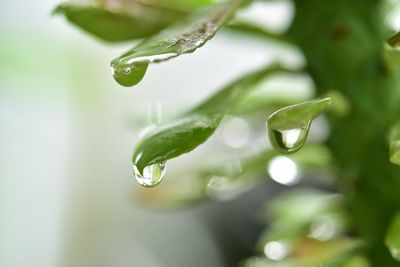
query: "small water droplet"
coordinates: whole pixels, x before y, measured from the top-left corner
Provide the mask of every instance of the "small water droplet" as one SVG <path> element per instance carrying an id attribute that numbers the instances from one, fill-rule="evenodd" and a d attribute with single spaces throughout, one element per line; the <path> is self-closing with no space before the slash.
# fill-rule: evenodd
<path id="1" fill-rule="evenodd" d="M 166 167 L 165 162 L 161 162 L 148 166 L 147 166 L 143 169 L 142 174 L 139 170 L 136 165 L 133 165 L 134 174 L 136 179 L 139 184 L 145 187 L 153 187 L 157 185 L 162 181 L 165 176 L 166 171 Z"/>
<path id="2" fill-rule="evenodd" d="M 299 150 L 304 144 L 307 138 L 308 132 L 311 124 L 310 120 L 305 126 L 288 129 L 279 129 L 272 127 L 268 124 L 268 130 L 269 138 L 273 147 L 282 153 L 287 154 L 293 153 Z"/>
<path id="3" fill-rule="evenodd" d="M 147 68 L 149 64 L 148 62 L 136 62 L 130 66 L 113 66 L 112 69 L 112 73 L 114 78 L 120 85 L 128 87 L 138 84 L 143 78 L 146 72 Z"/>

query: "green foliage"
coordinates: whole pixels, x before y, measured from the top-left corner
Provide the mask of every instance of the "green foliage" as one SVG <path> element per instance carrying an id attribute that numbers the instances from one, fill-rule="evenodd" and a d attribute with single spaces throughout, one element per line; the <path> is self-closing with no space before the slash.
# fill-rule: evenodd
<path id="1" fill-rule="evenodd" d="M 390 134 L 390 158 L 391 162 L 395 164 L 400 165 L 400 123 L 396 123 L 392 128 Z"/>
<path id="2" fill-rule="evenodd" d="M 300 73 L 283 67 L 271 66 L 249 74 L 233 82 L 188 112 L 152 131 L 137 144 L 133 156 L 133 163 L 141 173 L 148 166 L 166 161 L 191 151 L 206 141 L 215 131 L 226 115 L 238 115 L 258 124 L 269 115 L 267 129 L 274 151 L 267 148 L 235 157 L 241 164 L 240 170 L 228 172 L 224 161 L 218 161 L 217 166 L 206 163 L 194 166 L 185 173 L 188 179 L 174 179 L 142 193 L 146 203 L 165 206 L 186 206 L 209 198 L 226 200 L 237 196 L 265 178 L 265 167 L 280 153 L 297 153 L 289 156 L 303 171 L 314 170 L 321 176 L 327 175 L 335 178 L 335 188 L 332 181 L 318 180 L 321 184 L 339 192 L 334 194 L 306 190 L 280 197 L 269 205 L 269 225 L 259 240 L 256 252 L 265 256 L 256 256 L 242 262 L 242 266 L 335 266 L 339 267 L 398 266 L 399 251 L 400 203 L 400 166 L 400 127 L 398 123 L 400 116 L 400 57 L 398 51 L 399 33 L 388 39 L 385 23 L 386 1 L 364 0 L 347 1 L 294 0 L 295 14 L 290 30 L 282 34 L 274 33 L 245 21 L 236 21 L 226 25 L 235 12 L 251 1 L 232 0 L 219 3 L 215 0 L 154 0 L 150 4 L 139 1 L 118 0 L 119 8 L 108 6 L 105 1 L 97 1 L 95 5 L 62 4 L 54 12 L 64 14 L 70 22 L 101 39 L 113 42 L 143 38 L 135 47 L 112 61 L 114 78 L 123 86 L 134 86 L 143 78 L 150 63 L 164 61 L 195 50 L 203 45 L 224 26 L 246 36 L 252 35 L 287 44 L 294 44 L 304 53 L 306 63 L 301 75 L 309 74 L 316 86 L 315 94 L 319 99 L 297 104 L 305 99 L 289 98 L 274 98 L 270 96 L 248 96 L 249 91 L 257 91 L 259 82 L 279 72 Z M 331 101 L 330 112 L 326 118 L 332 133 L 322 144 L 305 144 L 311 121 L 328 107 Z M 287 250 L 282 258 L 269 255 L 266 245 L 271 242 L 277 242 Z M 321 235 L 333 225 L 334 235 Z M 385 233 L 388 250 L 383 243 Z M 314 235 L 312 229 L 318 226 Z"/>
<path id="3" fill-rule="evenodd" d="M 390 226 L 386 235 L 385 243 L 386 245 L 389 249 L 393 257 L 399 261 L 400 261 L 400 214 L 398 213 L 397 213 L 392 220 Z"/>
<path id="4" fill-rule="evenodd" d="M 154 62 L 161 62 L 178 56 L 185 53 L 191 53 L 211 39 L 220 28 L 240 5 L 243 0 L 232 0 L 225 3 L 215 5 L 205 10 L 200 11 L 188 17 L 169 27 L 157 34 L 141 42 L 133 48 L 111 62 L 114 73 L 113 74 L 117 82 L 124 86 L 131 86 L 137 84 L 143 77 L 148 64 Z"/>
<path id="5" fill-rule="evenodd" d="M 109 8 L 105 6 L 81 5 L 65 3 L 60 5 L 54 10 L 54 14 L 63 14 L 71 23 L 102 40 L 110 42 L 118 42 L 147 37 L 156 33 L 176 20 L 180 16 L 185 14 L 178 11 L 156 6 L 146 6 L 139 3 L 135 5 L 133 10 L 129 9 L 129 5 L 118 8 Z"/>
<path id="6" fill-rule="evenodd" d="M 133 162 L 138 168 L 140 172 L 147 166 L 158 162 L 162 162 L 188 152 L 192 150 L 207 140 L 219 125 L 224 115 L 232 109 L 249 91 L 253 85 L 268 75 L 278 72 L 289 71 L 276 66 L 272 66 L 249 74 L 238 80 L 228 85 L 219 92 L 177 120 L 159 127 L 144 138 L 135 149 L 133 156 Z"/>

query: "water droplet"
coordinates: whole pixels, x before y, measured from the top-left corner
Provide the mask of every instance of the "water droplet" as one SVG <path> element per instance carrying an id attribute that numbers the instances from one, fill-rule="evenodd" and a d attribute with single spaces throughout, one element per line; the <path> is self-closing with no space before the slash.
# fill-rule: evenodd
<path id="1" fill-rule="evenodd" d="M 325 98 L 305 102 L 285 107 L 273 113 L 267 120 L 267 129 L 270 142 L 273 147 L 278 151 L 284 154 L 289 154 L 297 151 L 305 144 L 312 121 L 319 115 L 331 104 L 331 98 Z"/>
<path id="2" fill-rule="evenodd" d="M 115 66 L 113 65 L 112 69 L 112 73 L 114 78 L 120 85 L 128 87 L 138 84 L 143 78 L 146 72 L 147 68 L 149 64 L 148 62 L 135 62 L 135 63 L 129 66 Z"/>
<path id="3" fill-rule="evenodd" d="M 162 181 L 165 176 L 166 170 L 165 162 L 160 162 L 149 166 L 147 166 L 143 169 L 142 174 L 139 170 L 136 165 L 133 165 L 134 174 L 136 179 L 139 184 L 145 187 L 153 187 L 157 185 Z"/>
<path id="4" fill-rule="evenodd" d="M 268 132 L 270 141 L 273 147 L 282 153 L 287 154 L 293 153 L 299 150 L 304 144 L 307 138 L 308 132 L 311 124 L 310 120 L 305 126 L 288 129 L 281 129 L 272 127 L 268 123 Z"/>

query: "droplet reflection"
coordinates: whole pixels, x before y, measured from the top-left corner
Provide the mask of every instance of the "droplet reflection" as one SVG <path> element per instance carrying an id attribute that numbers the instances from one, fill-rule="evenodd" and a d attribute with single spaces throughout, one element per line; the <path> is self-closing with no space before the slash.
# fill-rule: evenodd
<path id="1" fill-rule="evenodd" d="M 269 136 L 271 143 L 276 149 L 282 153 L 288 154 L 289 153 L 293 153 L 299 150 L 304 144 L 306 140 L 310 125 L 310 121 L 309 123 L 300 128 L 286 129 L 277 129 L 268 127 Z"/>

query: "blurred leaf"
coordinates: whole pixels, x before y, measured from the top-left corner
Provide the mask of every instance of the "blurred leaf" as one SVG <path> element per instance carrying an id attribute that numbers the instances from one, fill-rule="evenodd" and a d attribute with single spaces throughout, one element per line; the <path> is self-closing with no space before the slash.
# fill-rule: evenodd
<path id="1" fill-rule="evenodd" d="M 286 193 L 278 197 L 268 204 L 268 209 L 272 220 L 276 220 L 280 223 L 299 224 L 308 223 L 318 215 L 329 210 L 337 210 L 341 205 L 341 199 L 340 195 L 326 193 L 321 191 L 309 189 L 297 189 Z"/>
<path id="2" fill-rule="evenodd" d="M 267 120 L 267 129 L 269 138 L 272 146 L 278 151 L 285 154 L 297 152 L 304 144 L 307 138 L 309 128 L 313 119 L 326 109 L 331 102 L 331 98 L 324 98 L 310 101 L 290 106 L 281 109 L 272 114 Z"/>
<path id="3" fill-rule="evenodd" d="M 152 0 L 148 1 L 154 5 L 161 5 L 169 7 L 173 7 L 175 9 L 192 10 L 210 5 L 220 2 L 222 1 L 220 0 Z"/>
<path id="4" fill-rule="evenodd" d="M 292 243 L 305 237 L 309 237 L 318 240 L 330 240 L 338 237 L 344 232 L 347 227 L 347 218 L 341 203 L 340 196 L 315 190 L 298 189 L 282 195 L 268 204 L 270 227 L 266 229 L 260 238 L 257 246 L 259 250 L 263 250 L 265 244 L 272 241 L 282 241 Z"/>
<path id="5" fill-rule="evenodd" d="M 244 0 L 231 0 L 223 3 L 218 4 L 189 16 L 148 39 L 143 41 L 133 48 L 111 62 L 114 77 L 122 86 L 132 86 L 138 83 L 143 77 L 145 69 L 149 63 L 164 61 L 178 56 L 185 53 L 190 53 L 202 46 L 215 35 L 220 28 L 231 16 L 234 12 L 241 4 Z"/>
<path id="6" fill-rule="evenodd" d="M 400 32 L 398 32 L 388 39 L 387 43 L 392 47 L 394 48 L 398 48 L 400 45 Z"/>
<path id="7" fill-rule="evenodd" d="M 390 251 L 392 256 L 397 260 L 400 261 L 400 213 L 397 213 L 392 220 L 389 229 L 386 234 L 385 243 L 387 247 L 388 247 Z"/>
<path id="8" fill-rule="evenodd" d="M 187 113 L 181 118 L 173 122 L 165 124 L 156 129 L 145 137 L 136 147 L 133 156 L 133 162 L 137 167 L 140 172 L 147 166 L 173 158 L 192 150 L 207 140 L 217 128 L 225 113 L 232 109 L 238 102 L 252 87 L 251 85 L 266 76 L 279 71 L 288 71 L 276 66 L 272 66 L 252 73 L 230 84 L 210 98 L 202 103 L 191 111 Z"/>
<path id="9" fill-rule="evenodd" d="M 399 122 L 392 127 L 390 134 L 390 161 L 395 164 L 400 165 L 400 122 Z"/>
<path id="10" fill-rule="evenodd" d="M 287 35 L 285 34 L 268 31 L 265 29 L 255 24 L 250 22 L 237 20 L 234 20 L 228 24 L 228 29 L 233 31 L 247 34 L 256 36 L 267 39 L 269 41 L 278 41 L 282 43 L 291 44 L 293 43 Z"/>
<path id="11" fill-rule="evenodd" d="M 331 104 L 329 108 L 329 111 L 335 115 L 339 116 L 343 116 L 347 115 L 350 111 L 351 109 L 351 105 L 348 99 L 338 90 L 330 90 L 326 95 L 326 97 L 331 99 Z"/>
<path id="12" fill-rule="evenodd" d="M 54 14 L 63 14 L 67 18 L 69 22 L 89 33 L 105 41 L 116 42 L 129 40 L 151 36 L 159 31 L 163 28 L 175 21 L 185 13 L 179 11 L 158 6 L 146 5 L 140 2 L 134 1 L 117 1 L 121 4 L 117 7 L 113 7 L 104 5 L 81 5 L 70 3 L 61 4 L 54 10 Z"/>
<path id="13" fill-rule="evenodd" d="M 350 257 L 344 264 L 343 267 L 369 267 L 371 266 L 369 262 L 365 257 L 359 256 L 352 256 L 354 257 Z"/>
<path id="14" fill-rule="evenodd" d="M 358 240 L 345 238 L 323 242 L 305 238 L 303 238 L 294 243 L 293 243 L 288 255 L 284 259 L 276 261 L 271 260 L 266 257 L 261 258 L 259 257 L 253 257 L 243 262 L 240 266 L 245 267 L 310 267 L 314 266 L 335 267 L 343 267 L 345 263 L 354 251 L 361 246 L 362 243 Z"/>
<path id="15" fill-rule="evenodd" d="M 158 208 L 175 208 L 186 207 L 208 199 L 225 200 L 230 200 L 235 198 L 246 192 L 258 184 L 266 180 L 267 176 L 265 169 L 271 159 L 279 154 L 274 150 L 263 150 L 263 151 L 240 159 L 230 157 L 218 160 L 211 158 L 209 163 L 204 162 L 193 164 L 187 169 L 180 168 L 179 172 L 173 173 L 171 178 L 151 190 L 142 190 L 138 197 L 140 201 L 147 205 L 154 206 Z M 321 168 L 325 169 L 330 167 L 326 157 L 331 157 L 327 155 L 321 156 L 321 153 L 329 153 L 325 147 L 315 144 L 309 144 L 291 158 L 297 162 L 303 171 L 317 169 Z M 286 237 L 293 229 L 297 235 L 299 229 L 283 227 L 281 230 Z M 301 230 L 304 230 L 304 224 L 300 224 Z M 327 210 L 324 210 L 321 214 L 328 214 Z M 333 210 L 331 215 L 338 217 Z"/>

